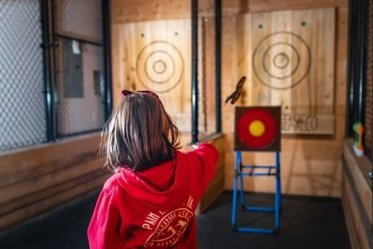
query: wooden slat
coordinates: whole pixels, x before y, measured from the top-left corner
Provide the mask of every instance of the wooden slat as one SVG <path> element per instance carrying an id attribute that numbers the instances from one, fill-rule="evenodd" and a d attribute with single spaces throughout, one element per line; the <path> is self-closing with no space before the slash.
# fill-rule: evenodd
<path id="1" fill-rule="evenodd" d="M 207 189 L 205 194 L 200 203 L 200 212 L 202 213 L 206 211 L 211 205 L 220 195 L 224 190 L 224 171 L 219 171 L 221 172 L 218 172 L 213 181 L 212 181 Z"/>
<path id="2" fill-rule="evenodd" d="M 135 1 L 127 0 L 113 0 L 111 4 L 112 22 L 114 24 L 119 23 L 138 22 L 163 19 L 162 20 L 170 19 L 183 18 L 190 18 L 191 13 L 190 8 L 190 1 L 178 0 L 151 0 L 153 1 L 145 0 L 139 0 Z"/>
<path id="3" fill-rule="evenodd" d="M 97 188 L 108 177 L 102 172 L 103 159 L 98 157 L 98 152 L 100 137 L 98 133 L 66 139 L 56 143 L 49 143 L 1 154 L 0 159 L 0 230 L 4 230 L 11 226 L 18 224 L 37 215 L 74 197 Z"/>
<path id="4" fill-rule="evenodd" d="M 16 225 L 21 223 L 26 220 L 36 216 L 49 210 L 72 199 L 82 195 L 97 188 L 102 185 L 107 178 L 107 176 L 102 176 L 94 180 L 80 185 L 76 187 L 60 193 L 49 198 L 41 200 L 40 202 L 33 203 L 33 204 L 22 209 L 20 209 L 5 216 L 0 218 L 0 231 L 2 231 Z"/>
<path id="5" fill-rule="evenodd" d="M 220 136 L 212 139 L 212 142 L 219 152 L 220 155 L 217 164 L 217 170 L 216 175 L 207 188 L 200 202 L 199 208 L 199 212 L 204 212 L 221 193 L 223 192 L 224 188 L 225 170 L 224 166 L 225 162 L 225 138 L 224 136 Z"/>
<path id="6" fill-rule="evenodd" d="M 339 6 L 344 5 L 346 1 L 342 0 L 301 0 L 303 1 L 295 0 L 285 0 L 287 1 L 269 0 L 265 1 L 259 0 L 247 0 L 249 3 L 249 8 L 250 12 L 261 12 L 265 11 L 286 10 L 299 10 L 319 8 L 327 8 Z"/>
<path id="7" fill-rule="evenodd" d="M 109 172 L 104 170 L 100 169 L 78 177 L 66 180 L 66 181 L 59 184 L 52 185 L 47 188 L 12 200 L 1 205 L 0 206 L 0 217 L 12 212 L 16 211 L 18 209 L 24 208 L 34 203 L 42 201 L 43 199 L 47 199 L 53 196 L 61 193 L 70 189 L 86 183 L 90 181 L 95 181 L 97 177 L 105 176 L 103 175 L 109 176 Z"/>
<path id="8" fill-rule="evenodd" d="M 347 228 L 349 234 L 350 242 L 352 249 L 360 249 L 362 248 L 358 247 L 359 243 L 357 235 L 354 229 L 353 217 L 351 211 L 350 207 L 348 205 L 346 198 L 344 198 L 345 192 L 344 187 L 343 185 L 342 194 L 342 202 Z"/>
<path id="9" fill-rule="evenodd" d="M 282 115 L 282 121 L 281 125 L 282 129 L 282 134 L 302 134 L 313 135 L 311 134 L 318 135 L 329 135 L 334 133 L 335 129 L 334 125 L 335 121 L 335 116 L 332 114 L 309 114 L 305 113 L 301 114 L 293 113 L 292 114 L 288 113 Z"/>
<path id="10" fill-rule="evenodd" d="M 222 0 L 222 10 L 224 16 L 231 15 L 235 15 L 245 13 L 267 12 L 271 11 L 292 10 L 302 10 L 320 8 L 326 8 L 337 7 L 346 5 L 347 1 L 341 0 L 329 0 L 325 1 L 321 0 L 285 0 L 281 1 L 277 0 L 265 0 L 267 1 L 259 0 Z"/>
<path id="11" fill-rule="evenodd" d="M 97 152 L 86 152 L 88 153 L 83 153 L 75 157 L 69 157 L 64 160 L 58 160 L 47 163 L 43 165 L 39 165 L 36 167 L 28 167 L 20 170 L 16 173 L 14 172 L 10 172 L 0 175 L 0 189 L 6 187 L 4 186 L 16 184 L 23 181 L 44 175 L 70 167 L 78 164 L 87 162 L 97 157 Z"/>
<path id="12" fill-rule="evenodd" d="M 99 145 L 100 137 L 97 133 L 93 135 L 84 136 L 77 138 L 69 139 L 56 143 L 50 143 L 39 146 L 32 147 L 31 149 L 26 149 L 0 155 L 0 175 L 1 185 L 4 185 L 3 180 L 7 184 L 18 181 L 21 179 L 27 179 L 50 171 L 51 170 L 62 168 L 77 161 L 84 161 L 86 157 L 96 154 L 97 155 Z M 7 180 L 6 178 L 11 178 Z"/>
<path id="13" fill-rule="evenodd" d="M 139 0 L 135 1 L 127 0 L 115 0 L 111 2 L 112 22 L 113 24 L 133 22 L 138 22 L 154 20 L 180 19 L 190 18 L 190 1 L 180 0 L 155 0 L 151 1 L 147 0 Z M 274 0 L 265 1 L 259 0 L 222 0 L 222 7 L 223 15 L 234 15 L 242 13 L 249 13 L 285 10 L 298 10 L 335 7 L 346 4 L 344 0 L 330 0 L 326 1 L 318 0 L 303 0 L 305 1 L 293 0 L 282 1 Z M 199 0 L 199 16 L 203 17 L 208 16 L 212 16 L 214 11 L 213 1 Z"/>
<path id="14" fill-rule="evenodd" d="M 12 200 L 32 193 L 37 192 L 54 185 L 60 183 L 67 181 L 70 179 L 78 177 L 101 168 L 103 164 L 102 159 L 96 158 L 96 159 L 76 165 L 58 171 L 54 171 L 50 173 L 26 180 L 13 185 L 9 185 L 5 187 L 1 188 L 0 197 L 0 204 L 8 202 Z"/>
<path id="15" fill-rule="evenodd" d="M 373 240 L 370 233 L 370 228 L 368 224 L 365 227 L 364 223 L 369 223 L 362 219 L 366 218 L 362 214 L 359 207 L 356 207 L 358 204 L 356 197 L 352 190 L 352 186 L 347 176 L 344 176 L 343 181 L 344 179 L 344 193 L 343 191 L 344 207 L 348 215 L 345 217 L 350 219 L 348 223 L 350 225 L 349 230 L 354 235 L 350 236 L 353 238 L 356 237 L 356 239 L 352 239 L 352 242 L 357 243 L 352 247 L 362 249 L 371 249 L 373 244 Z"/>
<path id="16" fill-rule="evenodd" d="M 368 172 L 372 169 L 372 165 L 367 158 L 361 157 L 357 157 L 353 154 L 352 147 L 352 142 L 350 139 L 345 143 L 344 150 L 344 158 L 346 161 L 346 166 L 348 170 L 346 173 L 349 174 L 352 180 L 351 184 L 353 184 L 359 194 L 359 198 L 361 199 L 364 211 L 368 215 L 368 219 L 371 224 L 373 223 L 373 219 L 372 214 L 373 206 L 372 199 L 373 201 L 372 188 L 372 184 L 368 176 Z"/>

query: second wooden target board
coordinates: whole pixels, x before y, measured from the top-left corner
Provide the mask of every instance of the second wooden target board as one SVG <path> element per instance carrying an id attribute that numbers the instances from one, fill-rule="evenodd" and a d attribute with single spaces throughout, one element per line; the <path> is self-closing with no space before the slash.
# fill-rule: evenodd
<path id="1" fill-rule="evenodd" d="M 323 8 L 321 9 L 276 11 L 272 12 L 245 14 L 240 20 L 238 26 L 243 27 L 241 35 L 244 37 L 237 42 L 240 53 L 238 60 L 239 72 L 237 76 L 237 82 L 240 76 L 245 75 L 248 83 L 245 87 L 245 98 L 242 103 L 249 106 L 260 105 L 266 106 L 271 105 L 282 105 L 282 133 L 293 134 L 322 134 L 329 135 L 334 133 L 335 110 L 334 106 L 335 22 L 335 8 Z"/>
<path id="2" fill-rule="evenodd" d="M 191 58 L 191 45 L 190 41 L 191 37 L 190 19 L 171 19 L 167 20 L 163 20 L 140 22 L 126 23 L 122 25 L 119 31 L 120 40 L 124 42 L 119 46 L 120 60 L 118 64 L 121 74 L 118 78 L 121 82 L 124 88 L 132 90 L 149 90 L 158 94 L 164 104 L 165 108 L 181 131 L 190 131 L 190 122 L 184 122 L 191 119 L 191 68 L 190 64 Z"/>

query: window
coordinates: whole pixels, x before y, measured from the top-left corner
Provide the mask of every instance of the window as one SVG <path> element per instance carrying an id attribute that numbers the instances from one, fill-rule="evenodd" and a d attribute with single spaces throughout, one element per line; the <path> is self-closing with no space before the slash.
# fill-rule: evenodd
<path id="1" fill-rule="evenodd" d="M 1 0 L 0 5 L 0 101 L 0 152 L 28 146 L 54 140 L 68 136 L 101 130 L 110 109 L 109 90 L 106 74 L 107 62 L 104 47 L 105 42 L 103 29 L 106 16 L 103 11 L 103 7 L 106 1 L 96 0 L 82 0 L 78 1 L 70 0 Z"/>

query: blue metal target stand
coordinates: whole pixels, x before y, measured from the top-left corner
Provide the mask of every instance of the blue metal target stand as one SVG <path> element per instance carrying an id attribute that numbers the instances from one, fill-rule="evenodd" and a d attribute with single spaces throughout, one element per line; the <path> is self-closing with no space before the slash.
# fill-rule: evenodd
<path id="1" fill-rule="evenodd" d="M 269 111 L 269 114 L 274 116 L 274 119 L 263 116 L 263 121 L 264 125 L 272 125 L 276 127 L 271 144 L 263 150 L 252 150 L 247 146 L 248 144 L 242 143 L 240 128 L 244 127 L 243 132 L 247 131 L 247 127 L 250 121 L 252 115 L 258 113 L 259 116 L 262 108 L 250 107 L 236 107 L 235 114 L 236 118 L 235 145 L 235 159 L 234 170 L 233 193 L 231 219 L 231 224 L 234 231 L 253 233 L 276 234 L 279 232 L 280 226 L 280 214 L 282 207 L 281 179 L 280 174 L 280 148 L 281 140 L 280 123 L 279 119 L 281 110 L 279 107 L 268 107 L 264 108 L 264 111 Z M 261 206 L 247 205 L 245 201 L 244 184 L 244 177 L 275 177 L 274 206 Z M 272 228 L 262 228 L 248 225 L 240 226 L 237 223 L 238 216 L 244 215 L 244 213 L 253 212 L 274 213 L 274 224 Z M 260 152 L 259 151 L 274 152 L 274 165 L 246 165 L 243 163 L 242 154 L 244 152 Z M 246 116 L 245 115 L 250 117 L 249 119 L 240 117 Z M 238 202 L 241 210 L 237 210 Z"/>
<path id="2" fill-rule="evenodd" d="M 280 228 L 280 212 L 282 208 L 281 179 L 280 176 L 280 152 L 275 152 L 275 166 L 264 166 L 242 165 L 242 156 L 241 151 L 236 151 L 235 154 L 234 180 L 233 187 L 232 215 L 232 228 L 239 232 L 250 232 L 254 233 L 277 234 Z M 275 176 L 275 182 L 274 207 L 262 206 L 252 206 L 246 205 L 245 201 L 244 190 L 243 177 L 262 177 Z M 241 226 L 237 226 L 237 206 L 238 202 L 237 197 L 239 191 L 239 200 L 242 211 L 257 212 L 265 212 L 274 213 L 274 229 L 269 229 L 254 227 Z M 260 169 L 261 171 L 268 170 L 267 172 L 254 172 Z"/>

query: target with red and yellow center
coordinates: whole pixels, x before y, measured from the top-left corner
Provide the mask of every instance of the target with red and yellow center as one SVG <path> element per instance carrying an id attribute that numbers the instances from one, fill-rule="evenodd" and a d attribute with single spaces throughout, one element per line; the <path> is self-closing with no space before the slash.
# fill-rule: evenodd
<path id="1" fill-rule="evenodd" d="M 280 140 L 281 136 L 280 131 L 280 117 L 281 107 L 236 107 L 235 114 L 235 150 L 276 151 L 280 151 Z"/>

